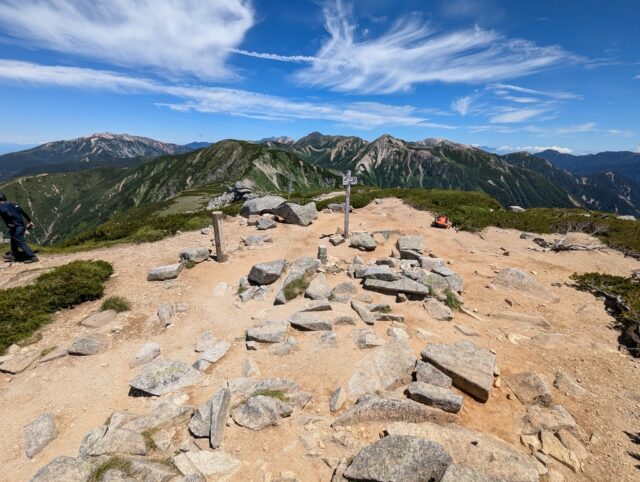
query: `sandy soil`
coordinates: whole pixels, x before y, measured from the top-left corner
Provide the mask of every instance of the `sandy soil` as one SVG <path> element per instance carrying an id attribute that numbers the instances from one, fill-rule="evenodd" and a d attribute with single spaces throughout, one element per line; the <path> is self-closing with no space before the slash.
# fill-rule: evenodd
<path id="1" fill-rule="evenodd" d="M 318 333 L 295 333 L 297 348 L 291 356 L 272 356 L 267 349 L 251 352 L 245 350 L 244 334 L 255 318 L 284 319 L 307 301 L 300 299 L 280 307 L 271 305 L 279 283 L 274 284 L 267 299 L 240 304 L 234 295 L 239 278 L 247 273 L 253 264 L 280 258 L 292 260 L 303 255 L 315 256 L 321 235 L 332 234 L 342 222 L 341 214 L 323 214 L 310 228 L 282 225 L 268 232 L 274 242 L 261 248 L 236 250 L 228 263 L 206 262 L 184 272 L 171 288 L 145 280 L 150 267 L 175 262 L 180 248 L 211 245 L 210 237 L 192 231 L 152 244 L 118 246 L 107 249 L 67 255 L 43 256 L 39 269 L 60 265 L 76 259 L 102 259 L 113 263 L 116 273 L 107 285 L 107 295 L 122 295 L 133 301 L 133 311 L 119 316 L 123 331 L 112 334 L 110 325 L 100 330 L 110 335 L 110 349 L 93 357 L 68 357 L 37 365 L 16 376 L 0 375 L 0 463 L 3 480 L 26 481 L 42 466 L 58 455 L 75 456 L 85 431 L 102 424 L 115 409 L 141 414 L 148 412 L 154 400 L 128 397 L 128 382 L 138 371 L 128 367 L 128 361 L 146 341 L 159 342 L 165 358 L 195 361 L 194 343 L 200 334 L 210 329 L 217 338 L 232 342 L 231 351 L 208 371 L 206 381 L 186 391 L 195 407 L 212 395 L 214 389 L 228 379 L 242 376 L 242 362 L 250 356 L 257 362 L 262 376 L 292 378 L 313 395 L 312 402 L 276 427 L 253 432 L 231 424 L 226 430 L 223 448 L 242 461 L 242 467 L 232 480 L 264 481 L 289 470 L 303 480 L 330 480 L 331 471 L 320 457 L 308 457 L 298 437 L 313 428 L 324 437 L 319 450 L 323 457 L 341 457 L 356 451 L 331 442 L 329 398 L 334 389 L 348 380 L 353 364 L 370 352 L 356 348 L 350 326 L 336 327 L 339 344 L 336 348 L 316 348 Z M 496 352 L 502 375 L 523 371 L 538 371 L 550 385 L 559 369 L 578 379 L 591 395 L 575 400 L 552 388 L 556 402 L 566 407 L 586 433 L 595 435 L 585 472 L 577 475 L 557 463 L 553 466 L 568 480 L 638 480 L 640 475 L 627 451 L 635 449 L 622 431 L 640 431 L 640 362 L 617 350 L 617 332 L 611 328 L 612 318 L 605 312 L 602 301 L 567 286 L 571 273 L 593 271 L 628 276 L 640 263 L 613 251 L 546 253 L 532 250 L 532 242 L 519 239 L 519 232 L 488 228 L 481 236 L 471 233 L 430 229 L 431 215 L 408 208 L 398 200 L 388 199 L 352 214 L 353 230 L 398 229 L 424 236 L 426 249 L 450 261 L 465 280 L 464 297 L 468 309 L 475 309 L 484 322 L 458 312 L 453 322 L 432 321 L 416 301 L 394 305 L 394 298 L 373 293 L 374 301 L 392 302 L 394 313 L 403 314 L 416 356 L 429 341 L 450 343 L 466 337 L 453 327 L 457 322 L 481 333 L 471 340 Z M 460 423 L 494 434 L 520 448 L 518 426 L 525 409 L 502 382 L 485 405 L 466 397 Z M 515 266 L 531 273 L 561 300 L 557 304 L 487 287 L 497 270 Z M 43 329 L 39 348 L 68 346 L 77 335 L 92 332 L 77 323 L 100 306 L 97 301 L 60 313 L 54 322 Z M 60 436 L 30 461 L 24 454 L 23 426 L 44 411 L 54 413 Z M 160 303 L 187 302 L 190 309 L 164 331 L 149 330 L 144 322 Z M 505 310 L 542 315 L 552 324 L 550 329 L 494 319 L 487 315 Z M 351 260 L 356 253 L 369 262 L 389 254 L 397 238 L 393 237 L 373 253 L 360 253 L 347 246 L 329 247 L 329 256 Z M 255 227 L 241 226 L 238 218 L 230 218 L 224 225 L 228 246 L 238 247 L 242 236 L 255 233 Z M 363 441 L 376 440 L 381 425 L 355 427 L 352 436 Z M 0 271 L 0 285 L 31 267 L 14 266 Z M 213 288 L 220 282 L 230 283 L 227 295 L 215 298 Z M 344 273 L 327 276 L 332 286 L 348 279 Z M 374 329 L 385 340 L 388 323 L 378 323 Z M 419 327 L 433 333 L 428 339 L 416 332 Z M 348 305 L 335 304 L 334 308 L 349 313 Z"/>

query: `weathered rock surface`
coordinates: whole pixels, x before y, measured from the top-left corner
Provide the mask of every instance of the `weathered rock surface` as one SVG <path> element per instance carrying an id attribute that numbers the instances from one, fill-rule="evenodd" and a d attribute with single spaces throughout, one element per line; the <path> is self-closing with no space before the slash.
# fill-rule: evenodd
<path id="1" fill-rule="evenodd" d="M 198 451 L 192 450 L 184 454 L 191 464 L 197 469 L 198 473 L 208 478 L 217 477 L 210 480 L 219 480 L 231 476 L 240 466 L 240 461 L 221 450 L 209 451 L 204 450 Z"/>
<path id="2" fill-rule="evenodd" d="M 117 454 L 140 455 L 146 455 L 147 449 L 144 438 L 140 433 L 129 429 L 118 428 L 114 428 L 108 430 L 103 437 L 94 443 L 88 450 L 88 454 L 92 456 L 96 456 Z"/>
<path id="3" fill-rule="evenodd" d="M 451 413 L 458 413 L 462 408 L 464 400 L 462 396 L 452 393 L 450 390 L 423 382 L 412 382 L 407 389 L 407 393 L 410 398 L 416 401 L 445 411 Z"/>
<path id="4" fill-rule="evenodd" d="M 331 412 L 336 412 L 340 410 L 346 401 L 346 391 L 342 387 L 338 387 L 333 393 L 330 398 L 329 406 Z"/>
<path id="5" fill-rule="evenodd" d="M 69 354 L 83 356 L 95 355 L 105 350 L 108 344 L 108 338 L 102 334 L 97 333 L 78 337 L 77 337 L 68 349 Z"/>
<path id="6" fill-rule="evenodd" d="M 277 226 L 277 224 L 273 219 L 269 218 L 261 218 L 258 222 L 256 226 L 258 230 L 262 230 L 275 229 Z"/>
<path id="7" fill-rule="evenodd" d="M 303 257 L 296 260 L 292 265 L 287 276 L 284 281 L 280 290 L 276 297 L 275 304 L 284 304 L 288 301 L 286 294 L 287 288 L 294 283 L 298 283 L 302 280 L 308 280 L 316 273 L 320 265 L 319 260 L 309 257 Z"/>
<path id="8" fill-rule="evenodd" d="M 524 372 L 507 375 L 505 378 L 507 385 L 524 405 L 531 405 L 535 404 L 547 407 L 551 405 L 553 398 L 547 383 L 537 373 L 529 372 Z"/>
<path id="9" fill-rule="evenodd" d="M 590 393 L 584 388 L 576 381 L 571 377 L 567 374 L 563 372 L 559 372 L 555 374 L 554 384 L 555 387 L 571 397 L 580 398 L 585 396 Z"/>
<path id="10" fill-rule="evenodd" d="M 359 423 L 377 421 L 401 421 L 413 423 L 419 423 L 428 421 L 440 424 L 443 423 L 453 422 L 457 420 L 456 416 L 438 409 L 427 406 L 409 399 L 392 399 L 380 398 L 376 396 L 372 396 L 361 401 L 347 410 L 344 414 L 337 418 L 331 425 L 335 427 L 340 426 L 354 425 Z"/>
<path id="11" fill-rule="evenodd" d="M 313 222 L 318 217 L 318 213 L 314 201 L 303 206 L 297 204 L 285 202 L 277 207 L 270 210 L 271 213 L 283 219 L 286 224 L 293 224 L 301 226 L 307 226 Z"/>
<path id="12" fill-rule="evenodd" d="M 286 321 L 267 321 L 259 326 L 253 327 L 248 329 L 246 335 L 247 340 L 251 340 L 266 343 L 281 343 L 286 341 L 288 335 L 289 323 Z"/>
<path id="13" fill-rule="evenodd" d="M 25 353 L 17 354 L 12 357 L 0 365 L 0 371 L 5 373 L 16 374 L 21 373 L 34 363 L 40 356 L 40 350 L 34 350 Z"/>
<path id="14" fill-rule="evenodd" d="M 215 449 L 221 445 L 227 419 L 229 415 L 231 398 L 231 391 L 227 388 L 218 391 L 214 396 L 197 409 L 190 421 L 189 426 L 190 432 L 196 437 L 205 437 L 210 439 L 210 446 Z"/>
<path id="15" fill-rule="evenodd" d="M 559 462 L 570 468 L 575 472 L 579 471 L 581 467 L 581 464 L 576 454 L 564 446 L 560 440 L 552 432 L 546 431 L 542 431 L 540 435 L 541 447 L 541 452 L 552 457 Z"/>
<path id="16" fill-rule="evenodd" d="M 385 344 L 384 340 L 380 339 L 375 333 L 369 330 L 364 330 L 356 334 L 356 344 L 360 349 L 373 348 L 381 346 Z"/>
<path id="17" fill-rule="evenodd" d="M 158 306 L 157 313 L 158 320 L 159 320 L 162 327 L 166 327 L 173 323 L 173 316 L 175 313 L 175 308 L 173 304 L 166 303 Z"/>
<path id="18" fill-rule="evenodd" d="M 106 325 L 110 323 L 115 320 L 117 316 L 117 312 L 114 310 L 107 310 L 94 313 L 83 319 L 80 323 L 83 326 L 90 328 L 98 328 Z"/>
<path id="19" fill-rule="evenodd" d="M 560 405 L 555 405 L 549 408 L 536 405 L 527 406 L 527 411 L 523 418 L 523 428 L 522 433 L 526 435 L 534 435 L 543 431 L 547 431 L 555 433 L 563 429 L 572 433 L 576 432 L 578 428 L 576 422 L 566 409 Z"/>
<path id="20" fill-rule="evenodd" d="M 369 267 L 365 268 L 359 277 L 366 279 L 375 279 L 387 281 L 396 281 L 400 279 L 400 275 L 397 273 L 391 270 L 389 266 L 385 265 L 376 265 Z"/>
<path id="21" fill-rule="evenodd" d="M 130 381 L 130 385 L 133 389 L 138 390 L 151 395 L 162 395 L 196 383 L 201 379 L 202 375 L 192 367 L 182 361 L 166 360 L 156 360 L 144 366 L 135 378 Z"/>
<path id="22" fill-rule="evenodd" d="M 211 364 L 215 363 L 221 359 L 228 351 L 232 345 L 227 341 L 223 340 L 215 343 L 212 347 L 201 353 L 197 360 L 203 360 Z"/>
<path id="23" fill-rule="evenodd" d="M 93 468 L 93 464 L 88 461 L 65 456 L 58 456 L 38 471 L 31 480 L 31 482 L 70 482 L 87 481 Z"/>
<path id="24" fill-rule="evenodd" d="M 372 251 L 376 249 L 377 243 L 371 235 L 363 232 L 359 233 L 352 234 L 349 239 L 350 243 L 350 247 L 356 248 L 363 251 Z"/>
<path id="25" fill-rule="evenodd" d="M 366 279 L 364 282 L 364 287 L 371 290 L 395 294 L 400 293 L 423 295 L 425 296 L 429 294 L 429 289 L 427 286 L 405 277 L 402 277 L 395 281 L 388 281 L 376 279 Z"/>
<path id="26" fill-rule="evenodd" d="M 135 368 L 143 365 L 153 360 L 158 357 L 161 353 L 161 347 L 156 343 L 147 343 L 140 349 L 134 358 L 130 360 L 129 365 L 130 368 Z"/>
<path id="27" fill-rule="evenodd" d="M 232 397 L 232 407 L 247 400 L 250 396 L 268 391 L 279 391 L 284 393 L 288 396 L 299 391 L 300 387 L 295 381 L 286 379 L 276 378 L 269 378 L 256 380 L 251 378 L 243 377 L 229 380 L 228 387 L 231 391 Z"/>
<path id="28" fill-rule="evenodd" d="M 351 306 L 354 310 L 367 325 L 374 325 L 376 320 L 373 314 L 369 310 L 367 306 L 363 303 L 356 300 L 351 300 Z"/>
<path id="29" fill-rule="evenodd" d="M 429 298 L 424 302 L 423 307 L 427 313 L 430 317 L 436 320 L 443 321 L 447 321 L 452 320 L 454 316 L 452 310 L 448 307 L 439 301 L 433 298 Z"/>
<path id="30" fill-rule="evenodd" d="M 318 273 L 311 281 L 308 287 L 305 292 L 305 296 L 313 300 L 318 300 L 327 299 L 331 293 L 331 289 L 328 284 L 324 273 Z"/>
<path id="31" fill-rule="evenodd" d="M 286 202 L 284 198 L 277 196 L 265 196 L 257 198 L 251 199 L 245 202 L 240 210 L 240 214 L 245 217 L 248 217 L 252 215 L 259 215 L 269 213 L 280 205 Z"/>
<path id="32" fill-rule="evenodd" d="M 211 253 L 208 248 L 200 247 L 195 247 L 182 250 L 179 255 L 180 259 L 185 262 L 200 263 L 205 261 L 211 257 Z"/>
<path id="33" fill-rule="evenodd" d="M 136 417 L 124 422 L 120 427 L 140 432 L 149 430 L 152 431 L 159 428 L 180 425 L 185 425 L 194 412 L 194 408 L 181 402 L 179 398 L 174 399 L 171 397 L 164 399 L 159 400 L 150 412 L 144 415 Z"/>
<path id="34" fill-rule="evenodd" d="M 391 341 L 382 347 L 377 349 L 356 363 L 353 373 L 346 386 L 349 396 L 355 399 L 363 395 L 389 389 L 395 388 L 401 385 L 407 384 L 411 381 L 413 368 L 415 364 L 415 355 L 408 343 L 401 341 Z"/>
<path id="35" fill-rule="evenodd" d="M 148 281 L 161 281 L 173 279 L 177 278 L 181 272 L 184 268 L 184 264 L 180 263 L 175 264 L 155 267 L 148 273 L 147 278 Z"/>
<path id="36" fill-rule="evenodd" d="M 287 261 L 284 259 L 280 259 L 269 262 L 263 263 L 255 265 L 252 267 L 248 276 L 248 280 L 259 285 L 268 285 L 273 283 L 279 279 L 287 265 Z"/>
<path id="37" fill-rule="evenodd" d="M 390 435 L 406 435 L 418 437 L 435 442 L 440 445 L 451 455 L 453 462 L 491 477 L 508 481 L 531 482 L 539 482 L 538 470 L 532 458 L 523 454 L 510 445 L 495 436 L 457 425 L 441 425 L 427 422 L 422 424 L 392 423 L 385 431 Z"/>
<path id="38" fill-rule="evenodd" d="M 197 353 L 203 352 L 212 347 L 213 347 L 217 340 L 211 331 L 206 331 L 199 336 L 196 342 L 194 349 Z"/>
<path id="39" fill-rule="evenodd" d="M 485 349 L 479 347 L 467 340 L 462 340 L 451 345 L 435 344 L 429 344 L 421 353 L 423 360 L 430 363 L 452 378 L 453 385 L 481 401 L 487 401 L 493 382 L 493 376 L 496 360 L 495 355 Z"/>
<path id="40" fill-rule="evenodd" d="M 452 464 L 446 470 L 440 482 L 507 482 L 502 479 L 497 479 L 493 477 L 490 477 L 461 465 Z"/>
<path id="41" fill-rule="evenodd" d="M 299 330 L 306 331 L 328 331 L 333 330 L 333 321 L 325 318 L 317 313 L 315 312 L 298 312 L 291 316 L 288 320 L 291 326 Z"/>
<path id="42" fill-rule="evenodd" d="M 364 448 L 357 454 L 344 474 L 348 480 L 386 482 L 390 481 L 417 482 L 439 481 L 447 468 L 452 463 L 452 459 L 442 447 L 435 443 L 411 436 L 388 436 Z"/>
<path id="43" fill-rule="evenodd" d="M 426 383 L 443 388 L 450 388 L 452 385 L 452 379 L 429 363 L 419 360 L 416 362 L 415 371 L 416 381 Z"/>
<path id="44" fill-rule="evenodd" d="M 421 253 L 424 251 L 424 241 L 421 235 L 405 235 L 399 237 L 397 241 L 397 247 L 400 252 L 407 250 L 415 251 Z"/>
<path id="45" fill-rule="evenodd" d="M 41 415 L 24 427 L 25 451 L 27 458 L 32 458 L 51 442 L 57 438 L 58 432 L 53 415 L 46 413 Z"/>
<path id="46" fill-rule="evenodd" d="M 494 284 L 519 292 L 532 297 L 549 301 L 556 302 L 560 299 L 548 290 L 532 276 L 516 268 L 505 268 L 497 274 L 494 280 Z"/>
<path id="47" fill-rule="evenodd" d="M 272 239 L 268 236 L 263 234 L 254 234 L 248 236 L 243 239 L 245 246 L 250 247 L 255 247 L 262 246 L 266 243 L 271 243 Z"/>
<path id="48" fill-rule="evenodd" d="M 330 302 L 326 299 L 322 299 L 318 300 L 315 300 L 307 304 L 302 308 L 301 312 L 316 312 L 331 311 L 332 309 Z"/>
<path id="49" fill-rule="evenodd" d="M 257 395 L 251 397 L 244 403 L 232 411 L 232 419 L 239 425 L 254 430 L 259 430 L 271 425 L 277 425 L 280 418 L 290 416 L 292 412 L 292 408 L 287 404 L 277 399 L 261 395 Z"/>

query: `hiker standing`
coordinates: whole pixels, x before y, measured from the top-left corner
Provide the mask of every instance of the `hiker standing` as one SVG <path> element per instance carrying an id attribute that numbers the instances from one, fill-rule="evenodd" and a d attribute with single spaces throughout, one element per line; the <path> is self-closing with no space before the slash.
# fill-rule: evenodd
<path id="1" fill-rule="evenodd" d="M 17 261 L 20 255 L 19 250 L 21 248 L 25 258 L 24 263 L 33 263 L 39 260 L 25 241 L 24 236 L 27 229 L 32 229 L 34 226 L 30 217 L 18 204 L 8 201 L 5 195 L 0 192 L 0 215 L 7 226 L 9 230 L 11 247 L 11 253 L 4 255 L 4 258 L 10 261 Z"/>

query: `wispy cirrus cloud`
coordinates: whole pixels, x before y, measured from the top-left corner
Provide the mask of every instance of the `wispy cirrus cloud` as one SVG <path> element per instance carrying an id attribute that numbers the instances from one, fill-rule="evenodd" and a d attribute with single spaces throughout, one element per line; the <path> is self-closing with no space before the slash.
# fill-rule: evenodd
<path id="1" fill-rule="evenodd" d="M 463 117 L 467 115 L 470 109 L 473 99 L 471 96 L 464 96 L 466 97 L 457 98 L 452 102 L 451 107 L 454 111 L 458 112 Z"/>
<path id="2" fill-rule="evenodd" d="M 571 148 L 559 146 L 510 146 L 506 145 L 495 148 L 496 152 L 519 152 L 526 151 L 532 153 L 538 153 L 547 150 L 554 150 L 561 153 L 566 154 L 571 154 L 574 152 Z"/>
<path id="3" fill-rule="evenodd" d="M 582 96 L 574 93 L 562 91 L 544 91 L 508 84 L 495 84 L 488 87 L 492 90 L 501 95 L 508 95 L 507 92 L 515 92 L 519 94 L 526 94 L 555 99 L 558 100 L 568 100 L 581 99 Z"/>
<path id="4" fill-rule="evenodd" d="M 379 93 L 385 94 L 409 90 L 417 84 L 434 82 L 451 83 L 474 83 L 495 82 L 527 75 L 553 66 L 579 60 L 576 56 L 557 46 L 542 47 L 525 40 L 507 38 L 496 32 L 482 29 L 477 27 L 453 32 L 443 32 L 431 24 L 409 17 L 401 18 L 384 34 L 375 38 L 366 37 L 360 34 L 350 12 L 350 6 L 339 0 L 324 6 L 325 28 L 329 35 L 317 53 L 306 61 L 310 65 L 295 73 L 296 79 L 305 85 L 326 87 L 336 91 L 364 94 Z M 269 58 L 272 54 L 236 51 L 241 54 Z M 286 61 L 288 56 L 273 55 L 275 60 Z M 301 62 L 300 56 L 291 56 L 291 62 Z"/>
<path id="5" fill-rule="evenodd" d="M 455 126 L 431 122 L 420 114 L 419 110 L 411 106 L 386 104 L 375 102 L 332 103 L 296 100 L 239 89 L 168 84 L 146 78 L 132 77 L 111 71 L 62 66 L 45 66 L 29 62 L 9 60 L 0 60 L 0 80 L 24 84 L 72 88 L 102 90 L 125 94 L 158 94 L 157 105 L 180 111 L 193 111 L 224 114 L 260 119 L 288 121 L 299 120 L 320 120 L 367 129 L 382 126 L 415 126 L 455 130 Z"/>
<path id="6" fill-rule="evenodd" d="M 491 116 L 489 120 L 492 123 L 520 123 L 528 121 L 541 115 L 547 113 L 547 109 L 542 107 L 536 108 L 526 108 L 516 109 L 518 108 L 505 107 L 498 113 Z"/>
<path id="7" fill-rule="evenodd" d="M 27 45 L 75 55 L 127 67 L 147 67 L 166 74 L 195 76 L 204 79 L 220 79 L 229 78 L 234 75 L 226 65 L 230 50 L 239 46 L 248 30 L 254 25 L 254 13 L 250 0 L 114 0 L 96 3 L 86 0 L 5 0 L 0 3 L 0 25 L 5 33 Z"/>

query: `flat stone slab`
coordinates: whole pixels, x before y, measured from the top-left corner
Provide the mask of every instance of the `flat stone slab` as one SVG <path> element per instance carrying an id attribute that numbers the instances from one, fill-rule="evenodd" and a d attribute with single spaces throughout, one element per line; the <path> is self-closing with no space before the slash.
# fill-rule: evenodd
<path id="1" fill-rule="evenodd" d="M 393 421 L 401 421 L 413 423 L 420 423 L 428 421 L 440 424 L 443 423 L 455 422 L 458 418 L 454 415 L 443 411 L 408 399 L 389 399 L 373 396 L 365 400 L 361 401 L 347 410 L 344 414 L 337 418 L 332 424 L 333 427 L 353 425 L 366 422 Z"/>
<path id="2" fill-rule="evenodd" d="M 41 415 L 24 427 L 25 449 L 25 455 L 30 459 L 42 451 L 43 448 L 58 437 L 58 432 L 53 415 L 46 413 Z"/>
<path id="3" fill-rule="evenodd" d="M 304 312 L 314 312 L 331 311 L 332 307 L 330 303 L 327 299 L 319 299 L 321 300 L 316 300 L 309 303 L 304 306 L 301 311 Z"/>
<path id="4" fill-rule="evenodd" d="M 452 413 L 458 413 L 462 408 L 464 400 L 462 396 L 453 393 L 448 389 L 432 385 L 422 382 L 412 382 L 407 389 L 407 393 L 410 398 L 418 402 Z"/>
<path id="5" fill-rule="evenodd" d="M 520 401 L 525 405 L 539 405 L 547 407 L 551 405 L 553 398 L 549 387 L 542 377 L 536 373 L 530 372 L 523 372 L 508 375 L 504 377 L 508 386 Z"/>
<path id="6" fill-rule="evenodd" d="M 92 462 L 65 456 L 59 456 L 37 471 L 30 482 L 75 482 L 88 480 L 93 468 Z"/>
<path id="7" fill-rule="evenodd" d="M 532 297 L 545 300 L 551 302 L 558 302 L 559 298 L 554 294 L 548 290 L 531 275 L 515 268 L 505 268 L 497 274 L 494 280 L 494 284 L 519 292 Z"/>
<path id="8" fill-rule="evenodd" d="M 261 395 L 257 395 L 251 397 L 243 404 L 233 410 L 232 415 L 233 420 L 240 426 L 254 430 L 260 430 L 268 426 L 277 425 L 281 417 L 286 417 L 290 416 L 293 410 L 289 405 L 277 399 L 270 397 Z"/>
<path id="9" fill-rule="evenodd" d="M 156 360 L 144 366 L 135 378 L 130 381 L 130 385 L 133 389 L 138 390 L 151 395 L 159 396 L 194 384 L 200 381 L 202 377 L 201 373 L 189 365 L 181 361 L 167 360 Z"/>
<path id="10" fill-rule="evenodd" d="M 83 319 L 80 323 L 83 326 L 90 328 L 98 328 L 106 325 L 110 323 L 115 320 L 117 316 L 117 312 L 114 310 L 107 310 L 94 313 Z"/>
<path id="11" fill-rule="evenodd" d="M 471 429 L 453 424 L 447 425 L 442 425 L 429 422 L 419 424 L 401 423 L 393 423 L 384 430 L 390 435 L 406 435 L 419 437 L 439 444 L 449 453 L 455 463 L 491 477 L 506 481 L 531 482 L 538 482 L 540 477 L 533 458 L 522 453 L 497 437 Z"/>
<path id="12" fill-rule="evenodd" d="M 305 292 L 305 296 L 313 300 L 320 300 L 327 299 L 331 293 L 331 289 L 328 284 L 324 273 L 318 273 L 311 281 L 308 287 Z"/>
<path id="13" fill-rule="evenodd" d="M 387 436 L 362 449 L 354 458 L 344 475 L 348 480 L 385 482 L 390 481 L 415 482 L 439 481 L 447 468 L 452 463 L 452 459 L 441 446 L 433 442 L 410 436 Z"/>
<path id="14" fill-rule="evenodd" d="M 399 237 L 396 244 L 399 251 L 409 250 L 416 251 L 420 253 L 424 252 L 424 241 L 422 236 L 418 235 L 407 235 Z"/>
<path id="15" fill-rule="evenodd" d="M 258 222 L 256 226 L 258 230 L 263 230 L 274 229 L 277 227 L 277 223 L 272 219 L 268 218 L 263 218 L 258 221 Z"/>
<path id="16" fill-rule="evenodd" d="M 447 321 L 452 320 L 454 316 L 452 310 L 448 307 L 439 301 L 433 298 L 429 298 L 424 302 L 423 307 L 427 313 L 430 317 L 436 320 L 443 321 Z"/>
<path id="17" fill-rule="evenodd" d="M 376 265 L 369 267 L 365 268 L 361 274 L 360 278 L 369 279 L 375 279 L 387 281 L 395 281 L 399 280 L 401 276 L 397 273 L 391 270 L 388 265 Z"/>
<path id="18" fill-rule="evenodd" d="M 453 385 L 463 391 L 484 402 L 488 400 L 493 381 L 493 377 L 496 360 L 496 356 L 487 350 L 479 347 L 467 340 L 462 340 L 451 345 L 437 344 L 429 344 L 421 353 L 422 358 L 452 378 Z"/>
<path id="19" fill-rule="evenodd" d="M 161 353 L 161 347 L 156 343 L 147 343 L 140 349 L 134 358 L 130 360 L 129 365 L 130 368 L 135 368 L 143 365 L 153 360 L 158 357 Z"/>
<path id="20" fill-rule="evenodd" d="M 40 356 L 40 350 L 36 350 L 20 354 L 14 356 L 0 365 L 0 371 L 11 374 L 17 374 L 22 372 L 34 363 Z"/>
<path id="21" fill-rule="evenodd" d="M 285 321 L 268 321 L 256 327 L 249 328 L 246 333 L 246 339 L 250 341 L 255 341 L 265 343 L 282 343 L 286 341 L 288 334 L 289 322 Z"/>
<path id="22" fill-rule="evenodd" d="M 202 352 L 198 358 L 199 360 L 203 360 L 207 362 L 212 364 L 218 361 L 230 350 L 231 344 L 227 341 L 223 340 L 215 343 L 212 347 Z"/>
<path id="23" fill-rule="evenodd" d="M 429 363 L 418 360 L 416 363 L 415 371 L 416 381 L 426 383 L 443 388 L 450 388 L 452 385 L 452 379 Z"/>
<path id="24" fill-rule="evenodd" d="M 93 334 L 77 337 L 68 349 L 69 354 L 73 355 L 84 356 L 95 355 L 105 350 L 108 345 L 108 338 L 102 334 L 96 333 Z"/>
<path id="25" fill-rule="evenodd" d="M 268 285 L 273 283 L 279 279 L 287 265 L 287 262 L 284 258 L 272 261 L 258 264 L 253 266 L 250 271 L 248 276 L 248 280 L 259 285 Z"/>
<path id="26" fill-rule="evenodd" d="M 366 304 L 363 303 L 356 300 L 351 300 L 351 306 L 354 310 L 367 325 L 374 325 L 376 320 L 375 316 L 371 312 L 368 308 Z"/>
<path id="27" fill-rule="evenodd" d="M 161 281 L 173 279 L 177 278 L 181 272 L 184 268 L 184 264 L 180 263 L 176 263 L 176 264 L 161 266 L 153 268 L 148 274 L 147 277 L 147 281 Z"/>
<path id="28" fill-rule="evenodd" d="M 298 312 L 291 316 L 288 320 L 291 326 L 299 330 L 306 331 L 328 331 L 333 330 L 333 321 L 325 318 L 315 312 Z"/>
<path id="29" fill-rule="evenodd" d="M 393 281 L 388 281 L 376 279 L 366 279 L 364 282 L 364 287 L 371 290 L 386 292 L 395 294 L 398 293 L 414 294 L 419 295 L 428 295 L 430 291 L 428 287 L 418 282 L 402 276 L 399 280 Z"/>
<path id="30" fill-rule="evenodd" d="M 198 473 L 208 478 L 219 475 L 220 479 L 216 478 L 215 480 L 223 480 L 229 477 L 239 469 L 241 462 L 222 450 L 208 451 L 204 450 L 198 451 L 191 451 L 185 453 L 186 457 L 193 466 L 197 469 Z"/>

